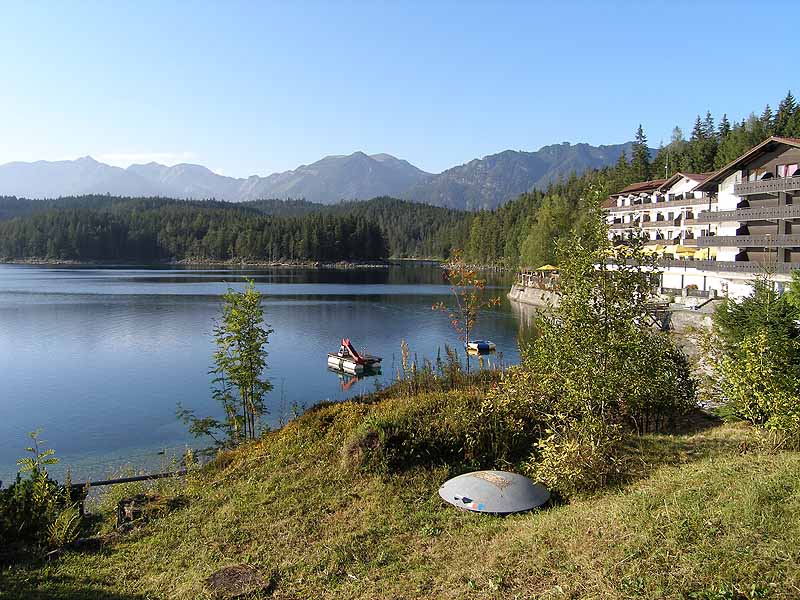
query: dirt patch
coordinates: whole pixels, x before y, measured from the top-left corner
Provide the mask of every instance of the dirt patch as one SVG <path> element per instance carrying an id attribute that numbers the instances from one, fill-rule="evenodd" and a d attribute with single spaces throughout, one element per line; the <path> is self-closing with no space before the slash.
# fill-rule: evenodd
<path id="1" fill-rule="evenodd" d="M 251 566 L 245 564 L 241 564 L 221 568 L 204 581 L 215 598 L 233 599 L 258 592 L 271 592 L 273 587 L 273 577 L 265 577 L 260 574 Z"/>

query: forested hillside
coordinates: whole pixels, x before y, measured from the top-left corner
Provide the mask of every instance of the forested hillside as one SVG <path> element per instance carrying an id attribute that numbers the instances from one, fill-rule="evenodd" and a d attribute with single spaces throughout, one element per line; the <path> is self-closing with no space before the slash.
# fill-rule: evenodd
<path id="1" fill-rule="evenodd" d="M 574 176 L 550 186 L 546 191 L 528 193 L 494 211 L 478 213 L 471 219 L 468 236 L 456 243 L 464 248 L 468 259 L 480 263 L 501 263 L 510 267 L 523 266 L 537 266 L 555 261 L 555 245 L 575 226 L 580 227 L 583 213 L 583 199 L 590 186 L 598 186 L 611 193 L 633 182 L 667 177 L 679 171 L 697 173 L 712 171 L 725 165 L 772 135 L 800 137 L 800 107 L 790 91 L 774 111 L 768 104 L 759 116 L 754 114 L 734 124 L 725 114 L 717 121 L 708 111 L 703 119 L 698 115 L 688 140 L 679 127 L 675 127 L 670 143 L 659 148 L 657 155 L 651 161 L 647 137 L 639 125 L 630 154 L 622 153 L 615 166 L 586 172 L 579 177 Z"/>
<path id="2" fill-rule="evenodd" d="M 390 198 L 378 198 L 365 202 L 348 202 L 329 207 L 301 200 L 265 200 L 240 204 L 208 201 L 202 202 L 183 201 L 164 198 L 118 198 L 106 196 L 83 196 L 44 201 L 36 201 L 10 197 L 0 198 L 0 259 L 106 260 L 146 261 L 173 260 L 370 260 L 392 257 L 445 257 L 459 244 L 468 228 L 468 215 L 463 212 L 416 204 Z"/>
<path id="3" fill-rule="evenodd" d="M 6 259 L 107 260 L 132 261 L 191 260 L 229 260 L 233 259 L 270 261 L 285 260 L 372 260 L 386 258 L 390 251 L 379 226 L 355 216 L 314 213 L 303 217 L 270 217 L 236 205 L 213 204 L 157 199 L 109 199 L 100 207 L 80 206 L 82 199 L 73 199 L 73 207 L 36 210 L 29 216 L 0 221 L 0 256 Z M 104 201 L 91 197 L 85 200 L 89 204 Z"/>
<path id="4" fill-rule="evenodd" d="M 734 124 L 723 114 L 718 123 L 710 113 L 696 119 L 688 140 L 677 126 L 670 141 L 652 158 L 645 132 L 639 127 L 629 153 L 623 151 L 614 166 L 588 171 L 551 184 L 546 191 L 529 192 L 495 210 L 470 213 L 383 197 L 364 202 L 345 202 L 330 206 L 299 200 L 261 200 L 243 203 L 177 201 L 165 198 L 119 198 L 98 195 L 39 201 L 0 196 L 0 257 L 7 259 L 40 258 L 82 260 L 251 259 L 256 260 L 355 260 L 391 257 L 448 258 L 453 248 L 463 249 L 466 258 L 473 263 L 503 265 L 510 268 L 555 262 L 555 246 L 574 227 L 581 227 L 586 191 L 593 185 L 612 193 L 629 183 L 668 176 L 678 171 L 697 173 L 717 169 L 772 135 L 800 137 L 800 108 L 790 92 L 774 111 L 769 107 Z"/>

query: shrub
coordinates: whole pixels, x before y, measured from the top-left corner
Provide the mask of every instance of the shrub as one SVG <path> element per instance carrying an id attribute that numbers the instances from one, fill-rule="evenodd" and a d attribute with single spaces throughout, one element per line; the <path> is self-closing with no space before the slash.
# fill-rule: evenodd
<path id="1" fill-rule="evenodd" d="M 69 505 L 56 516 L 47 529 L 49 545 L 54 548 L 61 547 L 72 542 L 78 537 L 81 521 L 81 517 L 78 508 L 74 505 Z"/>
<path id="2" fill-rule="evenodd" d="M 559 245 L 560 278 L 557 304 L 539 313 L 536 323 L 537 336 L 523 351 L 523 366 L 508 373 L 483 405 L 485 416 L 493 415 L 507 424 L 503 431 L 514 434 L 500 441 L 509 445 L 527 437 L 540 440 L 530 451 L 526 469 L 566 495 L 602 484 L 614 467 L 613 461 L 626 427 L 642 432 L 661 428 L 675 416 L 695 406 L 695 386 L 686 357 L 668 336 L 651 329 L 648 308 L 656 280 L 654 258 L 643 251 L 642 240 L 631 239 L 628 246 L 611 248 L 599 208 L 599 194 L 595 194 L 582 233 Z"/>
<path id="3" fill-rule="evenodd" d="M 64 511 L 69 511 L 74 507 L 70 486 L 60 486 L 48 475 L 47 466 L 58 462 L 52 450 L 40 450 L 39 431 L 29 434 L 34 444 L 26 450 L 32 455 L 18 461 L 21 471 L 12 485 L 0 491 L 0 538 L 10 543 L 35 544 L 44 544 L 70 535 L 74 525 L 66 526 L 71 520 L 69 516 L 58 519 Z M 74 527 L 81 522 L 79 517 Z"/>
<path id="4" fill-rule="evenodd" d="M 723 401 L 722 412 L 731 417 L 745 420 L 774 432 L 782 440 L 778 445 L 800 437 L 800 333 L 796 324 L 800 310 L 794 303 L 797 296 L 779 294 L 768 275 L 753 282 L 753 293 L 742 299 L 729 299 L 714 313 L 713 330 L 706 341 L 709 360 L 717 378 L 717 390 Z"/>
<path id="5" fill-rule="evenodd" d="M 771 429 L 793 431 L 800 429 L 800 380 L 796 367 L 790 363 L 791 358 L 797 351 L 798 342 L 782 337 L 771 336 L 767 331 L 763 330 L 745 337 L 737 349 L 723 356 L 720 367 L 723 392 L 727 400 L 730 413 L 740 418 Z"/>
<path id="6" fill-rule="evenodd" d="M 796 322 L 800 317 L 800 307 L 790 301 L 790 296 L 780 294 L 768 275 L 753 281 L 753 293 L 744 298 L 738 299 L 728 298 L 716 309 L 713 317 L 714 329 L 723 353 L 734 354 L 738 345 L 747 337 L 765 331 L 771 336 L 793 339 L 799 334 Z M 796 347 L 791 349 L 790 362 L 797 364 L 800 360 L 800 350 Z"/>
<path id="7" fill-rule="evenodd" d="M 590 491 L 605 485 L 609 478 L 618 472 L 618 451 L 622 437 L 621 428 L 617 425 L 610 424 L 597 417 L 590 416 L 579 420 L 569 420 L 559 424 L 557 428 L 549 431 L 547 436 L 539 440 L 537 447 L 538 456 L 527 464 L 527 469 L 533 477 L 545 484 L 552 490 L 566 497 L 571 496 L 580 491 Z"/>

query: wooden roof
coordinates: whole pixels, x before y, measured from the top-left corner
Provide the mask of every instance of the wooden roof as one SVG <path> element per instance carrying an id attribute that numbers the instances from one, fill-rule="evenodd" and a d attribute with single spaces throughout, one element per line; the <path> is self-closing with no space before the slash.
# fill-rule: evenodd
<path id="1" fill-rule="evenodd" d="M 702 173 L 689 173 L 677 172 L 669 178 L 665 180 L 663 184 L 658 188 L 663 191 L 669 188 L 682 179 L 685 178 L 695 182 L 698 184 L 705 182 L 714 172 Z"/>
<path id="2" fill-rule="evenodd" d="M 762 142 L 728 164 L 713 173 L 703 182 L 697 185 L 694 189 L 701 191 L 713 191 L 718 183 L 745 164 L 762 154 L 772 151 L 776 145 L 782 144 L 793 147 L 800 148 L 800 138 L 772 136 Z"/>
<path id="3" fill-rule="evenodd" d="M 658 189 L 661 185 L 665 183 L 666 179 L 658 179 L 647 181 L 634 183 L 627 186 L 618 192 L 610 195 L 613 197 L 625 194 L 652 191 Z"/>

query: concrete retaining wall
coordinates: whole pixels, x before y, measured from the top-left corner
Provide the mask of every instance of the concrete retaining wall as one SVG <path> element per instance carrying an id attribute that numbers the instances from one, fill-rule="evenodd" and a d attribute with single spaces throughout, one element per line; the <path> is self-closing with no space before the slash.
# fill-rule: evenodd
<path id="1" fill-rule="evenodd" d="M 554 292 L 537 288 L 519 286 L 513 285 L 508 297 L 513 301 L 534 306 L 544 307 L 550 305 L 558 305 L 558 296 Z"/>
<path id="2" fill-rule="evenodd" d="M 671 322 L 672 330 L 676 333 L 685 333 L 693 329 L 709 329 L 712 324 L 711 318 L 717 302 L 713 302 L 698 310 L 693 310 L 677 303 L 671 305 Z M 544 307 L 558 304 L 558 295 L 551 291 L 536 288 L 513 285 L 508 295 L 508 299 L 521 304 L 536 307 Z"/>

